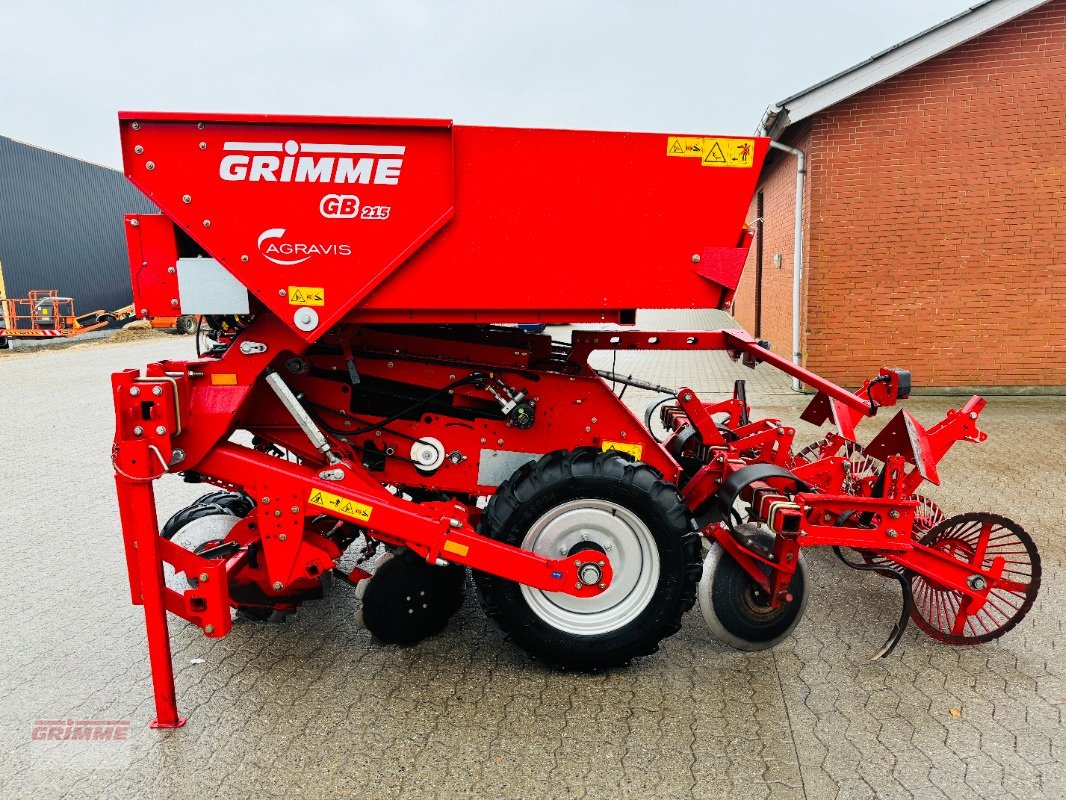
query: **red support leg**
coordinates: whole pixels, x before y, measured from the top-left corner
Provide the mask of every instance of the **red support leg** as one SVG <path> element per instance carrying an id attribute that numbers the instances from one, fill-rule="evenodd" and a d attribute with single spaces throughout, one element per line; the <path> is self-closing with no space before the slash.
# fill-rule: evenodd
<path id="1" fill-rule="evenodd" d="M 136 482 L 117 477 L 118 492 L 125 537 L 137 554 L 140 601 L 144 606 L 149 654 L 157 716 L 149 725 L 153 728 L 179 728 L 185 724 L 186 718 L 178 714 L 164 594 L 165 585 L 158 543 L 158 527 L 153 490 L 150 481 Z"/>

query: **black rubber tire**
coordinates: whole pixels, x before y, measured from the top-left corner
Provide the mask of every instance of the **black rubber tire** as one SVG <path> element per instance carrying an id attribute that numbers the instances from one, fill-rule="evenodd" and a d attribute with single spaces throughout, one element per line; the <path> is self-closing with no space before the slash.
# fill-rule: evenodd
<path id="1" fill-rule="evenodd" d="M 221 512 L 242 518 L 252 511 L 254 504 L 250 497 L 242 493 L 219 490 L 203 495 L 191 504 L 172 515 L 163 526 L 160 534 L 162 538 L 169 539 L 182 527 L 195 519 Z"/>
<path id="2" fill-rule="evenodd" d="M 664 429 L 661 435 L 656 429 L 655 423 L 658 418 L 659 412 L 662 406 L 668 403 L 677 402 L 676 396 L 672 394 L 661 394 L 652 398 L 645 407 L 644 416 L 645 426 L 648 431 L 655 439 L 661 443 L 667 439 L 672 432 Z"/>
<path id="3" fill-rule="evenodd" d="M 190 315 L 184 315 L 177 318 L 175 328 L 179 334 L 188 335 L 195 335 L 197 327 L 197 317 Z"/>
<path id="4" fill-rule="evenodd" d="M 555 668 L 594 672 L 627 665 L 631 659 L 656 653 L 660 642 L 680 629 L 682 617 L 695 603 L 697 582 L 701 573 L 701 538 L 694 530 L 690 516 L 675 486 L 663 480 L 659 471 L 620 452 L 583 448 L 573 451 L 556 451 L 524 466 L 498 488 L 485 509 L 480 534 L 520 548 L 528 530 L 544 513 L 565 502 L 589 498 L 613 502 L 633 512 L 649 529 L 659 553 L 660 573 L 655 592 L 645 608 L 632 621 L 613 631 L 594 635 L 582 635 L 559 630 L 537 616 L 524 598 L 519 584 L 487 573 L 472 571 L 482 608 L 503 635 L 532 658 Z"/>
<path id="5" fill-rule="evenodd" d="M 711 546 L 719 549 L 708 555 L 705 569 L 713 569 L 713 575 L 705 575 L 700 588 L 701 609 L 708 625 L 719 640 L 736 649 L 744 651 L 758 651 L 772 647 L 790 635 L 802 617 L 806 604 L 807 577 L 802 555 L 788 588 L 794 599 L 774 610 L 760 597 L 757 585 L 742 567 L 717 543 Z M 774 535 L 756 525 L 746 524 L 737 528 L 767 556 L 773 553 Z"/>
<path id="6" fill-rule="evenodd" d="M 275 624 L 280 624 L 285 622 L 289 615 L 288 613 L 265 607 L 245 606 L 239 606 L 236 610 L 238 615 L 245 620 L 252 623 Z"/>
<path id="7" fill-rule="evenodd" d="M 177 512 L 164 524 L 160 535 L 168 540 L 173 538 L 183 527 L 196 520 L 216 515 L 228 517 L 243 518 L 251 512 L 255 505 L 254 501 L 248 496 L 242 493 L 223 490 L 217 490 L 200 497 L 190 505 Z M 236 613 L 248 622 L 273 624 L 282 623 L 296 610 L 280 610 L 263 606 L 236 606 Z M 333 576 L 327 572 L 321 576 L 323 592 L 327 591 Z"/>

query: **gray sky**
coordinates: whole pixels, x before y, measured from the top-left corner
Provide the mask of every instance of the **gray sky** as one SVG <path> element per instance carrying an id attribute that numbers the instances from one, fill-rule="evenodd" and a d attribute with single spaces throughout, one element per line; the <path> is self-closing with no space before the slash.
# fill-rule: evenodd
<path id="1" fill-rule="evenodd" d="M 974 0 L 857 0 L 653 2 L 557 2 L 453 2 L 414 0 L 327 2 L 205 0 L 101 0 L 76 2 L 0 0 L 0 134 L 104 164 L 119 166 L 116 110 L 132 109 L 447 117 L 461 123 L 716 133 L 751 133 L 767 106 L 965 9 Z"/>

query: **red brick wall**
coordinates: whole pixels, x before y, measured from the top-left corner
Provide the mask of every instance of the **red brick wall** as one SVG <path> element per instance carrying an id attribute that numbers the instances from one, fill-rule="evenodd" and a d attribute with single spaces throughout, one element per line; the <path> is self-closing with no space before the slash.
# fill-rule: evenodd
<path id="1" fill-rule="evenodd" d="M 757 219 L 757 195 L 761 189 L 764 197 L 763 226 L 763 288 L 761 302 L 761 322 L 758 333 L 760 338 L 770 341 L 772 351 L 790 357 L 792 348 L 792 290 L 796 165 L 796 159 L 788 154 L 772 150 L 747 216 L 749 223 Z M 752 245 L 735 298 L 734 317 L 752 334 L 756 333 L 755 304 L 756 244 Z M 796 126 L 800 131 L 790 130 L 781 142 L 806 151 L 810 145 L 809 126 Z M 811 200 L 807 183 L 804 203 L 806 208 Z M 781 267 L 775 266 L 775 254 L 780 254 Z M 805 229 L 808 225 L 809 215 L 805 215 Z"/>
<path id="2" fill-rule="evenodd" d="M 814 119 L 808 145 L 811 190 L 806 249 L 804 343 L 805 365 L 830 378 L 852 387 L 884 365 L 911 367 L 916 386 L 1066 386 L 1066 3 L 1056 0 L 823 112 Z M 766 177 L 767 236 L 791 229 L 792 186 L 780 168 Z M 773 294 L 774 310 L 767 333 L 780 353 L 784 328 L 776 310 L 786 308 L 785 281 L 764 265 L 764 301 Z M 737 311 L 744 322 L 750 289 L 747 285 Z M 767 247 L 770 260 L 777 244 Z"/>

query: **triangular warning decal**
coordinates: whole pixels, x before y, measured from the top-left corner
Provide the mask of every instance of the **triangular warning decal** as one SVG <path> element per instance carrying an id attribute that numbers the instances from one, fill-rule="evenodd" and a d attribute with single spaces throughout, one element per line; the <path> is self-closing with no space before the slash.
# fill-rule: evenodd
<path id="1" fill-rule="evenodd" d="M 680 155 L 684 153 L 684 148 L 681 143 L 679 139 L 675 138 L 670 145 L 668 149 L 668 153 L 671 154 Z"/>
<path id="2" fill-rule="evenodd" d="M 726 163 L 726 158 L 722 149 L 720 142 L 715 141 L 709 152 L 707 154 L 703 159 L 703 163 L 707 164 L 718 163 Z"/>
<path id="3" fill-rule="evenodd" d="M 754 162 L 753 153 L 755 141 L 751 139 L 721 138 L 704 138 L 703 143 L 703 150 L 705 154 L 701 160 L 702 166 L 715 167 L 736 167 L 743 168 L 752 166 Z"/>

